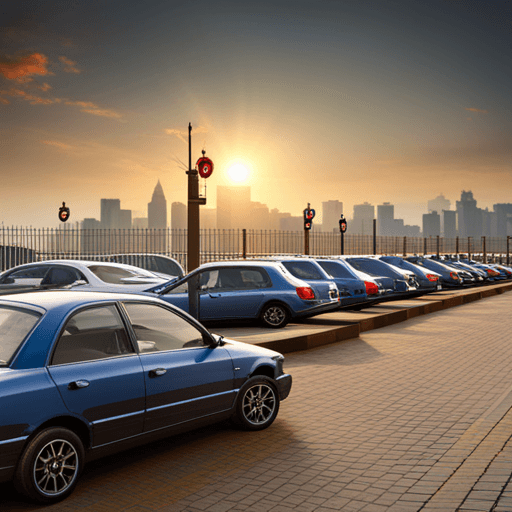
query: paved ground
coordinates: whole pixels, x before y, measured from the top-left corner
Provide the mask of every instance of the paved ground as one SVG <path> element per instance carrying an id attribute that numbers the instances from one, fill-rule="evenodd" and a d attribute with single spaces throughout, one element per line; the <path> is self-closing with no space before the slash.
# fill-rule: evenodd
<path id="1" fill-rule="evenodd" d="M 410 319 L 405 322 L 360 334 L 356 339 L 287 355 L 285 368 L 295 377 L 291 395 L 283 404 L 277 420 L 270 429 L 257 433 L 240 432 L 225 424 L 204 429 L 92 463 L 86 469 L 75 493 L 66 502 L 46 508 L 51 512 L 128 510 L 132 512 L 153 511 L 211 511 L 297 512 L 368 511 L 512 511 L 512 342 L 512 293 L 508 293 Z M 27 511 L 37 509 L 22 502 L 7 483 L 0 486 L 0 511 Z"/>

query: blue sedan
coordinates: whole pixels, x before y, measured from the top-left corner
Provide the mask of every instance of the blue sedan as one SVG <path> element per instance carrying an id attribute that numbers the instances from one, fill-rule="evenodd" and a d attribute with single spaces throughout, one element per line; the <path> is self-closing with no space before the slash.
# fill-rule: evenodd
<path id="1" fill-rule="evenodd" d="M 12 479 L 20 492 L 38 502 L 51 504 L 71 494 L 86 461 L 175 433 L 231 417 L 244 429 L 261 430 L 271 425 L 278 412 L 280 401 L 287 397 L 291 388 L 291 376 L 283 372 L 283 356 L 279 353 L 215 336 L 187 314 L 159 299 L 142 295 L 62 290 L 3 295 L 0 304 L 0 481 Z"/>

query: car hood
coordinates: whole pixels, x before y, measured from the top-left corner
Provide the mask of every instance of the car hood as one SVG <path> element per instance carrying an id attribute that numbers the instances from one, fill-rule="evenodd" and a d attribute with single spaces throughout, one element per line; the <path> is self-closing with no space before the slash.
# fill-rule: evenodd
<path id="1" fill-rule="evenodd" d="M 222 347 L 226 348 L 232 357 L 237 357 L 247 355 L 259 355 L 265 357 L 270 357 L 270 358 L 281 355 L 281 354 L 275 351 L 261 347 L 257 345 L 250 344 L 234 340 L 227 338 L 222 338 L 222 341 L 226 344 Z M 212 332 L 212 336 L 218 341 L 221 337 L 220 335 L 214 334 Z"/>

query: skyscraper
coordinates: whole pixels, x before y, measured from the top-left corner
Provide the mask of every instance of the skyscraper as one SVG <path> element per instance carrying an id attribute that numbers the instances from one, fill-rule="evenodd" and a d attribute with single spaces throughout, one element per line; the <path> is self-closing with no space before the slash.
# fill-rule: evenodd
<path id="1" fill-rule="evenodd" d="M 343 213 L 343 203 L 337 200 L 329 200 L 331 201 L 322 202 L 322 230 L 325 232 L 333 232 L 331 231 L 339 232 L 339 222 L 340 218 Z"/>
<path id="2" fill-rule="evenodd" d="M 378 234 L 382 236 L 391 236 L 395 235 L 394 210 L 394 205 L 388 202 L 386 202 L 381 205 L 377 205 L 377 212 Z"/>
<path id="3" fill-rule="evenodd" d="M 458 227 L 459 235 L 465 237 L 469 236 L 476 237 L 482 236 L 483 221 L 482 216 L 482 210 L 477 207 L 477 201 L 475 200 L 471 191 L 462 191 L 461 196 L 461 200 L 456 202 L 456 206 L 458 222 Z"/>
<path id="4" fill-rule="evenodd" d="M 375 207 L 366 201 L 364 204 L 354 205 L 353 214 L 353 218 L 349 229 L 351 233 L 363 234 L 364 235 L 369 235 L 373 234 L 373 220 L 375 217 Z"/>
<path id="5" fill-rule="evenodd" d="M 187 206 L 180 202 L 173 202 L 171 206 L 171 229 L 187 229 Z"/>
<path id="6" fill-rule="evenodd" d="M 120 218 L 120 199 L 104 199 L 102 198 L 100 202 L 101 204 L 101 216 L 100 220 L 101 224 L 101 228 L 106 229 L 114 229 L 119 228 Z"/>
<path id="7" fill-rule="evenodd" d="M 167 210 L 166 201 L 160 181 L 159 180 L 154 190 L 151 202 L 148 205 L 148 226 L 151 230 L 151 228 L 167 228 Z"/>

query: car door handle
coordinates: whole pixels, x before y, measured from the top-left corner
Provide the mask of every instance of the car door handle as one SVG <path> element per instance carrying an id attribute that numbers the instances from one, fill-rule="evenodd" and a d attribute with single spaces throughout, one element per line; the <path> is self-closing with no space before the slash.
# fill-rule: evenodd
<path id="1" fill-rule="evenodd" d="M 88 387 L 90 384 L 90 382 L 86 380 L 78 380 L 68 384 L 68 389 L 70 390 L 74 390 Z"/>
<path id="2" fill-rule="evenodd" d="M 221 294 L 219 293 L 211 293 L 209 294 L 211 298 L 217 298 L 221 297 Z"/>
<path id="3" fill-rule="evenodd" d="M 149 371 L 149 377 L 156 377 L 161 376 L 165 374 L 167 370 L 163 368 L 158 368 Z"/>

